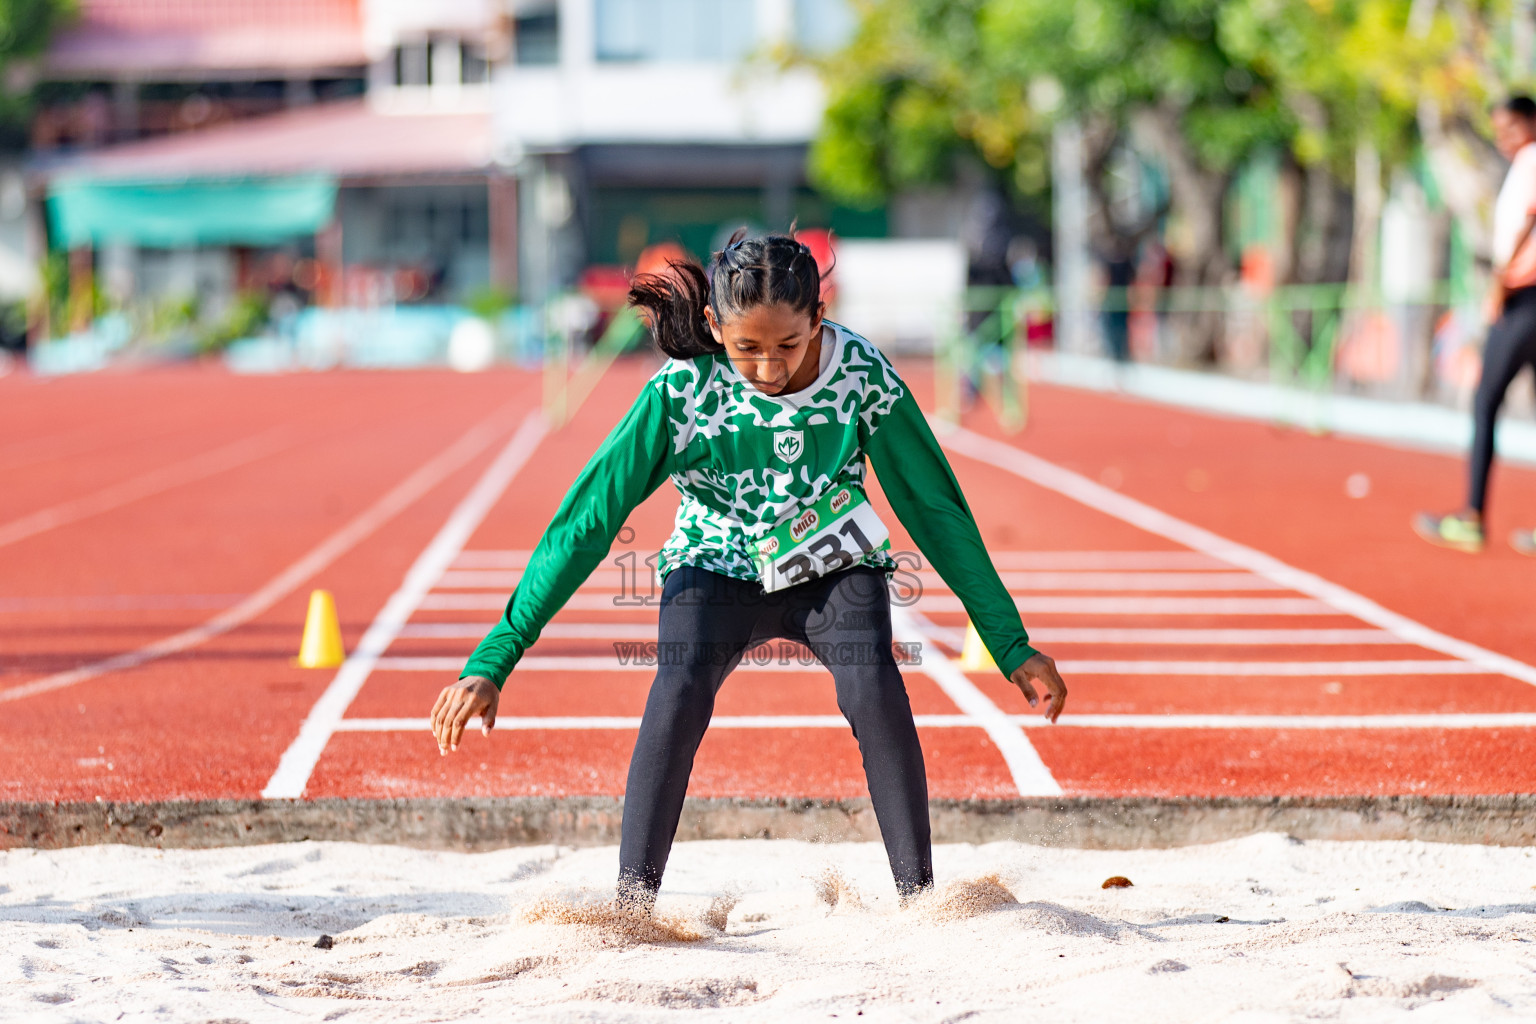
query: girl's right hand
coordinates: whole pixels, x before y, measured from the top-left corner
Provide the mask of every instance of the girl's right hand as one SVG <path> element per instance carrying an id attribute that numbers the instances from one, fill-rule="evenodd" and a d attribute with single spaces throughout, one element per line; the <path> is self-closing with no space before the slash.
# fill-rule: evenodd
<path id="1" fill-rule="evenodd" d="M 443 689 L 436 701 L 431 712 L 431 726 L 442 756 L 455 749 L 470 719 L 478 715 L 482 718 L 482 733 L 488 737 L 495 721 L 500 692 L 492 681 L 484 677 L 468 676 Z"/>
<path id="2" fill-rule="evenodd" d="M 1038 707 L 1038 697 L 1032 681 L 1040 683 L 1048 693 L 1049 699 L 1043 715 L 1054 724 L 1061 713 L 1067 694 L 1067 688 L 1057 670 L 1053 659 L 1043 653 L 1035 653 L 1015 671 L 1009 679 L 1021 690 L 1031 707 Z"/>

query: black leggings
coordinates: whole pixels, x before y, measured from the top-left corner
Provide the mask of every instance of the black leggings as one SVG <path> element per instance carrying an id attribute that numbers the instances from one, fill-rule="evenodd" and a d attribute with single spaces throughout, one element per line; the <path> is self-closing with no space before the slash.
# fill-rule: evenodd
<path id="1" fill-rule="evenodd" d="M 1487 488 L 1494 452 L 1494 428 L 1498 413 L 1510 384 L 1526 364 L 1536 365 L 1536 287 L 1516 289 L 1507 296 L 1501 318 L 1490 327 L 1485 346 L 1482 371 L 1474 407 L 1474 433 L 1470 463 L 1469 507 L 1481 513 L 1486 506 Z"/>
<path id="2" fill-rule="evenodd" d="M 899 893 L 904 897 L 933 883 L 925 766 L 904 683 L 892 653 L 889 597 L 885 572 L 862 565 L 769 594 L 759 585 L 686 565 L 669 573 L 662 591 L 659 615 L 658 671 L 651 687 L 629 769 L 623 810 L 619 882 L 621 892 L 644 898 L 658 890 L 679 821 L 695 753 L 711 719 L 715 698 L 723 680 L 747 650 L 770 638 L 786 638 L 804 643 L 832 673 L 838 703 L 858 742 L 873 806 Z"/>

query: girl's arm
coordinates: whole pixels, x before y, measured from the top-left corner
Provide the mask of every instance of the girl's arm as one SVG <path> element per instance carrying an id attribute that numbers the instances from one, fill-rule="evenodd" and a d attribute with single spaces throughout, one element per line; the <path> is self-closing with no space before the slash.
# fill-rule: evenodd
<path id="1" fill-rule="evenodd" d="M 909 390 L 904 393 L 876 426 L 864 449 L 892 508 L 925 557 L 961 601 L 972 623 L 1004 676 L 1012 679 L 1015 671 L 1038 652 L 1031 646 L 1012 598 L 998 576 L 964 496 L 939 445 Z"/>
<path id="2" fill-rule="evenodd" d="M 655 384 L 647 384 L 623 419 L 592 456 L 570 488 L 532 554 L 502 616 L 469 658 L 460 678 L 483 677 L 500 689 L 509 673 L 546 624 L 602 560 L 631 511 L 657 489 L 668 476 L 672 462 L 670 433 L 663 399 Z"/>

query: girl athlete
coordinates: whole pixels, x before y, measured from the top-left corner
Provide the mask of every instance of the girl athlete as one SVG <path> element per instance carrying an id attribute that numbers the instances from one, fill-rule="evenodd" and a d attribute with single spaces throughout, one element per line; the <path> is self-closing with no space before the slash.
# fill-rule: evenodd
<path id="1" fill-rule="evenodd" d="M 470 718 L 480 716 L 489 735 L 507 676 L 549 620 L 602 560 L 631 511 L 670 477 L 682 497 L 673 533 L 661 550 L 658 661 L 628 772 L 621 829 L 619 895 L 642 909 L 653 905 L 679 821 L 694 756 L 711 718 L 716 692 L 746 651 L 767 639 L 786 638 L 804 643 L 832 673 L 839 707 L 852 727 L 898 892 L 904 900 L 933 883 L 924 761 L 903 681 L 893 656 L 888 576 L 896 569 L 886 531 L 864 493 L 866 457 L 897 516 L 968 613 L 1003 674 L 1036 706 L 1036 682 L 1050 694 L 1044 714 L 1054 723 L 1068 692 L 1051 659 L 1031 647 L 1015 606 L 992 564 L 960 488 L 909 389 L 874 344 L 824 317 L 820 275 L 810 249 L 788 235 L 743 239 L 740 231 L 705 270 L 691 261 L 672 263 L 672 274 L 637 276 L 628 298 L 645 312 L 661 350 L 669 356 L 576 479 L 533 552 L 502 616 L 472 654 L 458 682 L 443 689 L 431 714 L 441 752 L 455 750 Z"/>

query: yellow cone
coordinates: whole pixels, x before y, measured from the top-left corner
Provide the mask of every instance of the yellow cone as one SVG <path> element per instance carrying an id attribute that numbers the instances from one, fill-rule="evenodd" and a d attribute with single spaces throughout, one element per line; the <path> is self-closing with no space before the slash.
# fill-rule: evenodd
<path id="1" fill-rule="evenodd" d="M 979 636 L 973 624 L 968 619 L 961 653 L 960 666 L 964 671 L 984 671 L 997 669 L 995 662 Z"/>
<path id="2" fill-rule="evenodd" d="M 334 600 L 330 591 L 316 589 L 311 593 L 300 652 L 295 664 L 303 668 L 334 668 L 340 666 L 346 658 Z"/>

